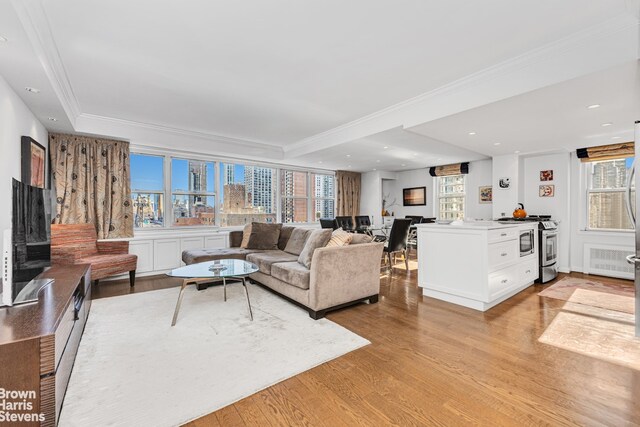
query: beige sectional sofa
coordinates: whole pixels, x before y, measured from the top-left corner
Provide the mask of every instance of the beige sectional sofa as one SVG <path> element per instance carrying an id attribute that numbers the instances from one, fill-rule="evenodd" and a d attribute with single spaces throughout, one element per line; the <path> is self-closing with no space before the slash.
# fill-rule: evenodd
<path id="1" fill-rule="evenodd" d="M 294 233 L 295 227 L 283 226 L 280 233 L 277 249 L 269 250 L 247 249 L 240 247 L 243 235 L 243 231 L 232 231 L 229 237 L 230 247 L 223 249 L 186 250 L 182 255 L 184 263 L 189 264 L 227 258 L 244 259 L 257 265 L 260 271 L 250 275 L 251 279 L 291 301 L 306 308 L 313 319 L 323 318 L 327 311 L 363 301 L 374 303 L 378 301 L 380 282 L 379 275 L 383 244 L 371 242 L 370 236 L 359 234 L 354 235 L 351 244 L 344 246 L 321 247 L 313 250 L 309 269 L 298 261 L 301 250 L 304 245 L 304 234 L 299 230 Z M 297 241 L 288 244 L 292 234 Z M 304 230 L 308 236 L 312 232 Z"/>

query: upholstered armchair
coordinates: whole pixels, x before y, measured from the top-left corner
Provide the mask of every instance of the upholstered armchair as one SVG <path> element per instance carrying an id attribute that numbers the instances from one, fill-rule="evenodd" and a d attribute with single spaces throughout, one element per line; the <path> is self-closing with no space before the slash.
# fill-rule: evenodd
<path id="1" fill-rule="evenodd" d="M 128 253 L 129 241 L 97 242 L 97 235 L 93 224 L 52 224 L 51 229 L 51 248 L 52 264 L 91 264 L 91 280 L 96 284 L 103 278 L 129 272 L 131 286 L 135 286 L 135 273 L 137 265 L 137 256 Z"/>

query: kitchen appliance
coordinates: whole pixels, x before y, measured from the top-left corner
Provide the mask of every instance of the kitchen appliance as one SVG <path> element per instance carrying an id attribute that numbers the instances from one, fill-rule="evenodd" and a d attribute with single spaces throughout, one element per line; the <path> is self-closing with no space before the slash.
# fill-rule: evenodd
<path id="1" fill-rule="evenodd" d="M 539 248 L 538 252 L 539 262 L 539 273 L 537 282 L 544 283 L 551 281 L 558 276 L 558 266 L 557 262 L 558 250 L 558 222 L 551 219 L 551 215 L 531 215 L 523 218 L 501 218 L 496 221 L 508 223 L 538 222 L 538 236 Z M 520 245 L 521 247 L 521 257 L 528 254 L 523 252 L 523 237 L 521 233 Z"/>
<path id="2" fill-rule="evenodd" d="M 520 254 L 520 258 L 534 253 L 535 249 L 535 230 L 530 229 L 528 230 L 521 230 L 519 238 Z"/>
<path id="3" fill-rule="evenodd" d="M 635 253 L 628 255 L 627 260 L 629 263 L 634 265 L 635 281 L 635 333 L 636 337 L 640 337 L 640 247 L 640 231 L 637 225 L 635 213 L 640 212 L 640 198 L 636 196 L 635 206 L 631 206 L 631 197 L 632 185 L 635 181 L 635 189 L 640 188 L 640 178 L 635 173 L 636 163 L 640 155 L 640 151 L 638 146 L 640 143 L 640 121 L 636 121 L 634 138 L 635 142 L 635 159 L 627 180 L 626 197 L 627 212 L 635 229 Z"/>
<path id="4" fill-rule="evenodd" d="M 527 216 L 527 214 L 522 203 L 518 203 L 517 208 L 514 210 L 513 215 L 514 218 L 519 219 L 526 218 Z"/>
<path id="5" fill-rule="evenodd" d="M 539 233 L 539 275 L 538 282 L 545 283 L 556 278 L 558 274 L 558 266 L 557 262 L 558 248 L 558 229 L 557 231 L 558 222 L 548 219 L 549 220 L 540 221 L 538 225 Z"/>

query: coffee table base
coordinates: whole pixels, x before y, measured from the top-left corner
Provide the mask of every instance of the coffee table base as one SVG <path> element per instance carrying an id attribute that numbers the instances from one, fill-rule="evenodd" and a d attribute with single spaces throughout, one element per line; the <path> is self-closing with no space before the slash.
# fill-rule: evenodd
<path id="1" fill-rule="evenodd" d="M 224 277 L 219 279 L 215 278 L 192 278 L 184 279 L 181 287 L 174 314 L 171 326 L 175 326 L 180 308 L 185 288 L 188 284 L 192 284 L 196 285 L 213 282 L 221 279 L 223 283 L 223 289 L 224 301 L 226 302 L 227 299 L 226 294 L 226 283 L 228 279 L 242 282 L 245 292 L 250 320 L 253 321 L 252 309 L 245 277 L 239 277 L 232 276 L 228 277 Z"/>

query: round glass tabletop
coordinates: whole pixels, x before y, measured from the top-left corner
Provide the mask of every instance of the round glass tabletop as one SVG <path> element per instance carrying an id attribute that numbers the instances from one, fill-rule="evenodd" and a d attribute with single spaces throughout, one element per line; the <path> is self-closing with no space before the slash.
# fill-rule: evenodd
<path id="1" fill-rule="evenodd" d="M 222 259 L 220 260 L 210 261 L 199 263 L 189 265 L 174 269 L 167 273 L 168 276 L 184 278 L 212 278 L 235 277 L 240 277 L 249 275 L 258 271 L 258 266 L 252 263 L 243 260 L 235 259 Z"/>

